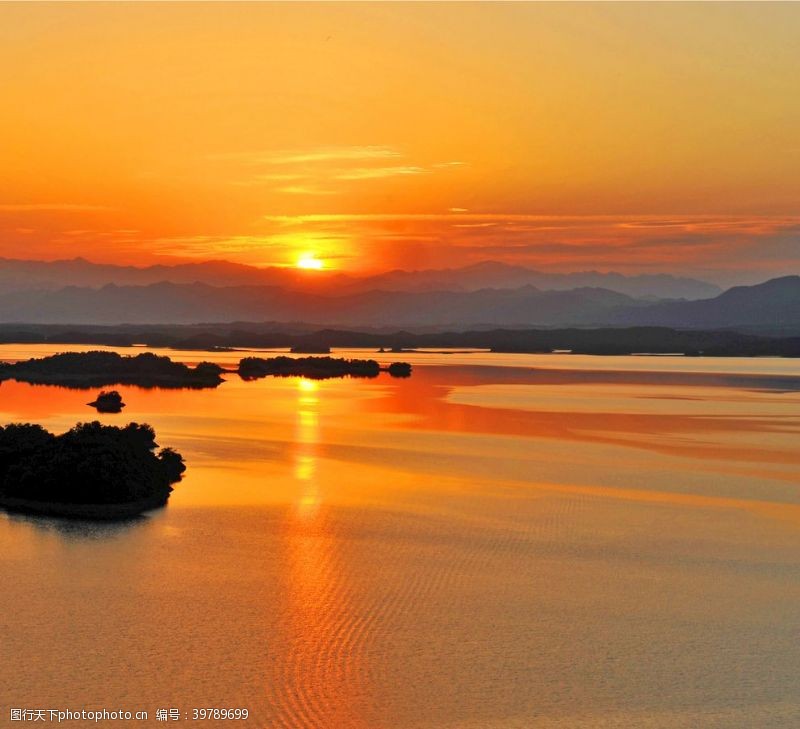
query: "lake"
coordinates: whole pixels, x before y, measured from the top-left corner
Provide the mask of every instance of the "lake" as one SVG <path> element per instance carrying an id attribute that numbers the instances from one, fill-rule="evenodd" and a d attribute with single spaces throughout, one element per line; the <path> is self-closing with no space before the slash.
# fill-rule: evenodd
<path id="1" fill-rule="evenodd" d="M 161 445 L 177 447 L 189 467 L 165 509 L 133 522 L 113 526 L 0 514 L 0 708 L 6 721 L 9 707 L 148 710 L 177 707 L 184 717 L 197 707 L 248 708 L 248 721 L 197 722 L 207 726 L 372 728 L 777 727 L 800 726 L 800 373 L 797 360 L 420 353 L 393 355 L 351 350 L 333 354 L 413 362 L 413 377 L 313 381 L 295 377 L 242 382 L 235 373 L 211 390 L 150 390 L 118 386 L 127 406 L 121 415 L 99 415 L 85 405 L 99 392 L 5 382 L 0 385 L 0 422 L 31 421 L 60 432 L 81 420 L 151 423 Z M 2 345 L 0 361 L 98 347 Z M 164 352 L 177 360 L 236 363 L 243 353 Z"/>

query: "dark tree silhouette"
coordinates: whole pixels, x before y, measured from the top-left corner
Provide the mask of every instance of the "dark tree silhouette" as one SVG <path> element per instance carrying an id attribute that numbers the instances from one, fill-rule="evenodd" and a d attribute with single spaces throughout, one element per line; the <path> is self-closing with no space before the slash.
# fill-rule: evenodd
<path id="1" fill-rule="evenodd" d="M 98 506 L 96 514 L 86 512 L 87 516 L 108 516 L 113 510 L 104 511 L 98 507 L 140 504 L 142 510 L 164 504 L 185 469 L 181 455 L 169 447 L 158 452 L 153 429 L 148 425 L 132 423 L 124 427 L 106 426 L 96 422 L 80 423 L 62 435 L 54 435 L 37 425 L 13 424 L 0 428 L 0 505 L 12 508 L 41 505 L 33 510 L 47 513 L 50 504 L 52 513 L 65 513 L 64 505 Z"/>
<path id="2" fill-rule="evenodd" d="M 171 483 L 179 481 L 186 469 L 182 456 L 178 452 L 171 448 L 167 447 L 162 449 L 158 455 L 166 471 Z"/>

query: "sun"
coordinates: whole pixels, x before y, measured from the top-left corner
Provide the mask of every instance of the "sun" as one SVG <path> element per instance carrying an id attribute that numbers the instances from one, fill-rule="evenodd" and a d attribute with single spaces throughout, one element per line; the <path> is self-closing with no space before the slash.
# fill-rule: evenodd
<path id="1" fill-rule="evenodd" d="M 324 262 L 310 253 L 302 254 L 295 264 L 297 268 L 308 270 L 321 270 L 324 266 Z"/>

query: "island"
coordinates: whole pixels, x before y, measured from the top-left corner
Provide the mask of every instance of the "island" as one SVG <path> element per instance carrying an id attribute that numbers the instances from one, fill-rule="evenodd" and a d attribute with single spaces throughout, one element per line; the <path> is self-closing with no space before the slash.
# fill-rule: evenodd
<path id="1" fill-rule="evenodd" d="M 326 357 L 315 357 L 293 358 L 285 356 L 279 356 L 272 358 L 247 357 L 240 360 L 238 371 L 241 379 L 249 380 L 272 376 L 299 376 L 311 379 L 323 379 L 345 377 L 375 378 L 382 371 L 387 371 L 392 377 L 410 377 L 412 368 L 409 363 L 397 362 L 382 368 L 376 360 L 351 359 Z"/>
<path id="2" fill-rule="evenodd" d="M 107 413 L 120 413 L 125 404 L 122 400 L 122 396 L 115 390 L 110 391 L 101 391 L 95 401 L 86 404 L 96 408 L 98 412 Z"/>
<path id="3" fill-rule="evenodd" d="M 380 365 L 374 360 L 369 360 L 323 357 L 311 357 L 293 358 L 285 356 L 279 356 L 271 358 L 245 357 L 239 362 L 238 373 L 245 381 L 270 376 L 300 376 L 312 379 L 323 379 L 348 376 L 353 377 L 372 378 L 378 376 L 381 370 Z"/>
<path id="4" fill-rule="evenodd" d="M 0 508 L 37 515 L 85 519 L 114 520 L 131 518 L 166 504 L 174 484 L 180 480 L 185 469 L 181 454 L 170 448 L 157 449 L 155 432 L 149 425 L 134 423 L 121 427 L 103 425 L 97 421 L 78 424 L 63 434 L 55 435 L 36 424 L 10 424 L 0 428 Z"/>
<path id="5" fill-rule="evenodd" d="M 181 388 L 208 388 L 218 386 L 222 381 L 221 374 L 224 370 L 218 365 L 208 362 L 202 362 L 193 368 L 164 356 L 148 352 L 132 356 L 124 356 L 112 351 L 88 351 L 63 353 L 12 363 L 0 363 L 0 380 L 10 379 L 37 384 L 53 384 L 78 388 L 100 387 L 118 384 L 128 384 L 146 387 Z"/>

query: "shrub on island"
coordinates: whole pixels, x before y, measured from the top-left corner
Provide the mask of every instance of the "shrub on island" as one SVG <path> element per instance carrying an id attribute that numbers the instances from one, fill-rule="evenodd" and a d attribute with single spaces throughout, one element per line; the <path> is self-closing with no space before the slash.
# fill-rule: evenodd
<path id="1" fill-rule="evenodd" d="M 106 426 L 96 422 L 78 424 L 63 434 L 55 435 L 36 424 L 11 424 L 0 428 L 0 506 L 10 509 L 50 515 L 90 518 L 115 518 L 128 517 L 165 504 L 172 490 L 172 484 L 180 480 L 185 467 L 181 455 L 168 447 L 158 451 L 154 431 L 149 425 L 133 423 L 123 427 Z"/>

